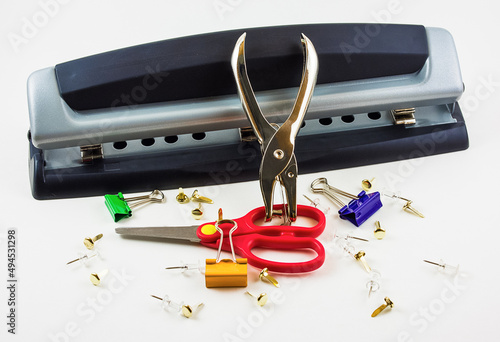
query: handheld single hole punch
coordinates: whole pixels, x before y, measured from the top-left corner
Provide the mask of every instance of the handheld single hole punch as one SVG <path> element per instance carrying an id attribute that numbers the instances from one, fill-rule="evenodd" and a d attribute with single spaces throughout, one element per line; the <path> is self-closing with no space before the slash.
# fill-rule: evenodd
<path id="1" fill-rule="evenodd" d="M 268 190 L 276 180 L 287 188 L 296 176 L 295 162 L 301 163 L 300 173 L 310 173 L 431 155 L 467 149 L 468 139 L 465 124 L 458 102 L 464 90 L 458 59 L 452 36 L 444 29 L 414 25 L 378 24 L 306 24 L 245 29 L 210 33 L 166 40 L 116 50 L 63 63 L 33 72 L 28 79 L 27 90 L 30 124 L 28 137 L 30 144 L 30 177 L 33 196 L 38 199 L 64 198 L 147 191 L 154 188 L 173 189 L 182 184 L 185 188 L 253 180 L 260 176 L 268 217 L 271 207 Z M 245 31 L 247 39 L 245 55 L 238 55 L 240 77 L 244 67 L 253 84 L 244 95 L 247 116 L 240 108 L 244 79 L 235 85 L 231 61 L 234 44 Z M 313 43 L 320 67 L 312 98 L 313 67 L 304 67 L 304 45 L 297 39 L 302 33 Z M 365 32 L 370 42 L 361 49 L 356 45 Z M 275 167 L 261 161 L 260 154 L 263 159 L 275 159 Z M 288 203 L 291 218 L 294 210 L 294 203 Z M 310 52 L 306 59 L 311 63 L 314 57 Z M 307 116 L 304 121 L 303 114 L 308 104 Z M 258 106 L 250 100 L 258 98 Z M 248 113 L 255 121 L 248 122 Z M 285 144 L 285 137 L 293 140 Z M 279 128 L 273 123 L 283 123 Z"/>
<path id="2" fill-rule="evenodd" d="M 303 34 L 301 36 L 304 58 L 302 77 L 296 99 L 291 113 L 286 121 L 279 127 L 274 124 L 270 124 L 261 111 L 248 77 L 245 56 L 245 43 L 246 33 L 243 33 L 237 42 L 233 52 L 231 62 L 240 98 L 246 115 L 250 123 L 257 140 L 261 146 L 262 158 L 259 171 L 259 181 L 266 211 L 266 221 L 271 220 L 273 215 L 273 194 L 276 181 L 283 187 L 287 205 L 283 202 L 283 212 L 290 221 L 295 222 L 297 214 L 296 210 L 297 206 L 296 199 L 296 184 L 298 172 L 297 163 L 294 152 L 295 140 L 304 119 L 316 82 L 318 71 L 318 56 L 311 41 Z"/>

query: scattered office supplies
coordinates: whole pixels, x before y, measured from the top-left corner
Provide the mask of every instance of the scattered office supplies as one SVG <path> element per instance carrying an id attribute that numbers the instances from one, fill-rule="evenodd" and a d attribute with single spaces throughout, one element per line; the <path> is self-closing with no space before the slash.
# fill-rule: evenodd
<path id="1" fill-rule="evenodd" d="M 384 299 L 385 303 L 380 306 L 372 313 L 371 317 L 375 317 L 381 313 L 384 310 L 388 307 L 391 308 L 393 308 L 394 304 L 389 298 L 390 297 L 385 297 Z"/>
<path id="2" fill-rule="evenodd" d="M 360 251 L 353 255 L 354 259 L 355 259 L 361 263 L 366 271 L 369 273 L 371 272 L 371 268 L 370 267 L 366 261 L 364 257 L 366 254 L 363 250 Z"/>
<path id="3" fill-rule="evenodd" d="M 368 194 L 364 191 L 360 192 L 357 196 L 346 192 L 329 185 L 326 178 L 318 178 L 313 181 L 310 187 L 312 192 L 317 193 L 322 193 L 334 203 L 338 205 L 341 208 L 338 213 L 340 218 L 347 220 L 358 227 L 362 224 L 383 206 L 380 200 L 380 192 L 375 192 Z M 337 197 L 342 196 L 351 199 L 351 200 L 347 205 Z"/>
<path id="4" fill-rule="evenodd" d="M 265 293 L 261 293 L 260 295 L 256 296 L 251 293 L 247 291 L 244 293 L 246 294 L 253 297 L 257 300 L 257 304 L 262 307 L 263 306 L 267 303 L 268 299 L 268 295 Z"/>
<path id="5" fill-rule="evenodd" d="M 329 213 L 330 209 L 331 208 L 320 203 L 320 201 L 317 197 L 313 200 L 308 197 L 309 196 L 303 195 L 310 203 L 310 205 L 315 207 L 322 211 L 326 216 Z"/>
<path id="6" fill-rule="evenodd" d="M 191 212 L 192 217 L 196 220 L 200 220 L 203 216 L 204 214 L 202 210 L 202 205 L 203 204 L 199 203 L 198 207 L 193 209 Z"/>
<path id="7" fill-rule="evenodd" d="M 362 180 L 361 185 L 362 189 L 366 192 L 370 191 L 373 187 L 373 182 L 375 178 L 373 178 L 370 180 L 366 179 Z"/>
<path id="8" fill-rule="evenodd" d="M 385 237 L 386 231 L 386 230 L 382 228 L 379 221 L 376 221 L 375 224 L 374 236 L 379 240 L 383 239 Z"/>
<path id="9" fill-rule="evenodd" d="M 93 238 L 87 237 L 85 238 L 83 244 L 84 242 L 85 247 L 90 250 L 94 249 L 95 242 L 99 240 L 103 237 L 103 234 L 99 234 Z"/>
<path id="10" fill-rule="evenodd" d="M 120 192 L 116 195 L 112 195 L 108 194 L 104 196 L 106 206 L 116 223 L 122 219 L 127 218 L 132 216 L 132 209 L 151 203 L 162 203 L 165 201 L 165 197 L 163 193 L 159 190 L 155 190 L 147 195 L 128 198 L 124 198 L 123 194 Z"/>
<path id="11" fill-rule="evenodd" d="M 258 226 L 253 223 L 265 217 L 266 212 L 264 207 L 254 209 L 244 216 L 233 221 L 238 224 L 238 229 L 229 240 L 229 231 L 234 227 L 230 224 L 220 224 L 224 233 L 223 250 L 231 252 L 230 240 L 234 244 L 234 251 L 240 256 L 248 259 L 249 264 L 259 269 L 266 267 L 272 272 L 294 273 L 310 272 L 322 266 L 325 258 L 325 251 L 323 246 L 316 238 L 324 231 L 326 222 L 324 214 L 319 210 L 311 206 L 297 205 L 297 215 L 310 218 L 317 222 L 313 227 L 291 226 Z M 130 236 L 149 237 L 183 240 L 200 243 L 205 246 L 218 249 L 220 238 L 215 226 L 216 222 L 209 222 L 198 226 L 178 227 L 152 227 L 144 228 L 120 227 L 115 229 L 116 233 Z M 258 247 L 280 250 L 312 250 L 317 256 L 311 260 L 300 262 L 281 262 L 266 260 L 255 256 L 251 250 Z"/>
<path id="12" fill-rule="evenodd" d="M 79 257 L 69 262 L 67 262 L 67 265 L 71 264 L 78 261 L 81 265 L 87 265 L 87 262 L 92 258 L 99 255 L 99 254 L 96 249 L 87 253 L 83 254 L 80 253 Z"/>
<path id="13" fill-rule="evenodd" d="M 279 288 L 280 286 L 278 282 L 274 277 L 270 275 L 268 271 L 269 271 L 268 268 L 265 268 L 261 270 L 259 274 L 259 279 L 261 280 L 265 280 L 267 281 L 276 287 Z"/>
<path id="14" fill-rule="evenodd" d="M 378 291 L 380 288 L 380 280 L 381 276 L 380 272 L 372 268 L 369 274 L 370 279 L 369 280 L 366 284 L 366 288 L 370 289 L 369 290 L 368 295 L 369 298 L 371 295 L 371 293 Z"/>
<path id="15" fill-rule="evenodd" d="M 403 207 L 403 210 L 410 213 L 422 218 L 424 218 L 424 215 L 410 205 L 414 202 L 413 201 L 402 197 L 397 193 L 392 192 L 388 191 L 384 191 L 383 194 L 388 197 L 402 200 L 406 202 Z"/>
<path id="16" fill-rule="evenodd" d="M 184 192 L 183 188 L 181 187 L 180 186 L 178 195 L 176 197 L 176 201 L 181 204 L 184 204 L 189 203 L 190 199 Z"/>
<path id="17" fill-rule="evenodd" d="M 202 203 L 213 204 L 214 202 L 213 200 L 204 196 L 199 195 L 198 190 L 194 190 L 194 191 L 190 198 L 191 201 L 194 202 Z"/>
<path id="18" fill-rule="evenodd" d="M 459 269 L 459 265 L 454 266 L 452 265 L 447 264 L 442 260 L 438 263 L 432 261 L 424 260 L 424 262 L 437 266 L 439 269 L 440 270 L 446 273 L 451 275 L 455 275 L 458 273 Z"/>
<path id="19" fill-rule="evenodd" d="M 103 278 L 108 274 L 108 270 L 106 269 L 98 273 L 92 273 L 90 276 L 90 280 L 94 286 L 97 286 L 101 284 Z"/>
<path id="20" fill-rule="evenodd" d="M 169 312 L 174 311 L 172 312 L 177 312 L 183 316 L 187 318 L 192 318 L 195 313 L 201 309 L 205 305 L 202 303 L 198 304 L 193 310 L 190 305 L 185 305 L 182 301 L 178 303 L 170 299 L 169 295 L 165 295 L 163 298 L 153 295 L 150 296 L 162 301 L 161 305 L 164 310 Z"/>

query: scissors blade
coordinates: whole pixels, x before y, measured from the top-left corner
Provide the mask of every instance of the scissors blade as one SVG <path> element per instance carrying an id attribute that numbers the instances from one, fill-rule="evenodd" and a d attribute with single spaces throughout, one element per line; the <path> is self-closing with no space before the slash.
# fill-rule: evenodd
<path id="1" fill-rule="evenodd" d="M 129 236 L 161 238 L 188 241 L 194 242 L 198 242 L 202 241 L 198 238 L 196 233 L 199 226 L 195 225 L 196 226 L 167 227 L 169 226 L 161 227 L 123 227 L 115 228 L 115 232 L 122 235 Z"/>

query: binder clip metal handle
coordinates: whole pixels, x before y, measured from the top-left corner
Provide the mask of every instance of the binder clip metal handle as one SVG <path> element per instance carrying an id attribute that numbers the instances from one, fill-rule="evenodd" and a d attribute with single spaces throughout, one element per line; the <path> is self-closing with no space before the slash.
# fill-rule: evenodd
<path id="1" fill-rule="evenodd" d="M 156 189 L 147 195 L 139 196 L 128 198 L 124 198 L 123 194 L 120 192 L 116 195 L 109 194 L 105 195 L 105 204 L 113 218 L 116 223 L 122 219 L 127 218 L 132 216 L 132 208 L 136 208 L 150 203 L 161 203 L 165 201 L 165 197 L 163 193 L 159 190 Z"/>

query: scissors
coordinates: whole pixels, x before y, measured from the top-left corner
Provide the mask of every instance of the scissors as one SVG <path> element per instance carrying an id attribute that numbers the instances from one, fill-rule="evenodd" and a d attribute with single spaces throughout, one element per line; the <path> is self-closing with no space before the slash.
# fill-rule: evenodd
<path id="1" fill-rule="evenodd" d="M 285 192 L 286 201 L 288 205 L 283 204 L 285 216 L 293 223 L 296 219 L 297 211 L 296 196 L 296 178 L 298 173 L 297 162 L 294 154 L 295 140 L 303 121 L 316 83 L 318 71 L 318 57 L 314 47 L 310 40 L 303 33 L 301 37 L 304 59 L 302 77 L 297 96 L 291 113 L 285 122 L 279 127 L 275 124 L 269 123 L 260 108 L 248 77 L 245 56 L 245 43 L 246 33 L 243 33 L 237 41 L 232 54 L 231 63 L 239 95 L 244 111 L 261 146 L 262 159 L 259 171 L 259 180 L 266 213 L 265 217 L 266 221 L 271 221 L 273 214 L 273 194 L 276 181 L 280 183 Z"/>
<path id="2" fill-rule="evenodd" d="M 285 273 L 297 273 L 308 272 L 318 269 L 325 261 L 325 251 L 323 246 L 316 238 L 324 231 L 326 222 L 325 215 L 320 210 L 310 206 L 298 205 L 298 215 L 302 217 L 308 217 L 318 222 L 312 227 L 290 226 L 259 226 L 254 223 L 265 216 L 266 212 L 264 206 L 254 209 L 244 216 L 234 220 L 225 219 L 193 226 L 175 227 L 157 227 L 137 228 L 121 227 L 115 229 L 116 233 L 131 236 L 161 238 L 184 240 L 198 242 L 207 247 L 233 252 L 233 260 L 235 260 L 234 252 L 247 259 L 248 264 L 258 268 L 267 268 L 271 271 Z M 278 250 L 313 250 L 317 255 L 314 259 L 303 262 L 280 262 L 263 259 L 252 253 L 252 249 L 257 247 Z M 217 232 L 219 228 L 222 233 Z"/>

